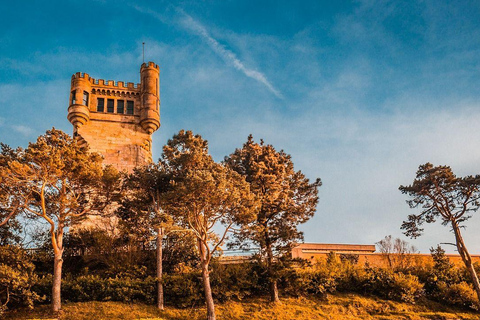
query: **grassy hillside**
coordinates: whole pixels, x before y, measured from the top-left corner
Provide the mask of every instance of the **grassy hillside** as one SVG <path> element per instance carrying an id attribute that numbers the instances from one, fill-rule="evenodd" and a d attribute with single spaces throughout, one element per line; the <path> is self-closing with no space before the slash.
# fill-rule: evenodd
<path id="1" fill-rule="evenodd" d="M 217 306 L 217 319 L 240 320 L 254 319 L 265 320 L 288 320 L 292 319 L 301 320 L 327 319 L 332 320 L 378 319 L 387 320 L 412 320 L 433 319 L 438 320 L 463 319 L 480 320 L 480 313 L 474 313 L 451 309 L 429 301 L 424 301 L 420 304 L 414 305 L 349 294 L 329 295 L 324 301 L 302 298 L 290 298 L 282 299 L 282 303 L 278 305 L 271 305 L 264 299 L 255 299 L 246 301 L 225 303 Z M 76 320 L 138 319 L 163 320 L 199 320 L 205 318 L 205 308 L 180 309 L 168 308 L 163 312 L 158 312 L 154 306 L 139 304 L 128 304 L 116 302 L 87 302 L 85 303 L 76 303 L 64 304 L 61 319 Z M 9 313 L 6 318 L 11 320 L 38 319 L 49 319 L 49 306 L 41 306 L 32 311 L 23 310 Z"/>

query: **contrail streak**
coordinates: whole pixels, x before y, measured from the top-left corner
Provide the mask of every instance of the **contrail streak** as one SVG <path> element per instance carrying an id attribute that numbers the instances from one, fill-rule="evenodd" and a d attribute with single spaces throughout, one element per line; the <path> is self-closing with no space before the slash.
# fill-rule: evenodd
<path id="1" fill-rule="evenodd" d="M 273 93 L 279 98 L 283 99 L 282 94 L 269 82 L 264 74 L 255 70 L 249 69 L 239 60 L 233 52 L 229 50 L 224 48 L 220 43 L 211 36 L 203 25 L 196 21 L 189 15 L 179 9 L 178 11 L 186 18 L 183 21 L 184 26 L 193 31 L 202 37 L 206 40 L 208 44 L 213 50 L 216 53 L 226 61 L 232 63 L 234 67 L 238 70 L 242 72 L 247 76 L 263 84 Z"/>
<path id="2" fill-rule="evenodd" d="M 233 52 L 225 48 L 215 39 L 209 34 L 206 28 L 181 9 L 177 7 L 176 11 L 180 13 L 183 17 L 181 20 L 181 24 L 187 29 L 188 29 L 202 37 L 216 54 L 220 56 L 225 62 L 230 63 L 238 70 L 240 71 L 248 77 L 253 79 L 261 83 L 277 97 L 283 99 L 283 95 L 269 82 L 265 75 L 258 71 L 247 68 L 236 56 Z M 145 9 L 137 6 L 132 6 L 138 11 L 152 16 L 163 23 L 165 23 L 165 18 L 161 15 L 149 9 Z"/>

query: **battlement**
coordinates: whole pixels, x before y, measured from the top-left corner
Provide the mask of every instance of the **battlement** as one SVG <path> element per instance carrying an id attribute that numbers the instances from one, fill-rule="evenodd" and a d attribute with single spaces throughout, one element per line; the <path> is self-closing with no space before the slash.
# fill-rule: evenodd
<path id="1" fill-rule="evenodd" d="M 154 69 L 160 70 L 159 66 L 153 62 L 148 62 L 148 65 L 147 63 L 143 63 L 141 66 L 141 69 L 149 67 L 156 68 Z"/>
<path id="2" fill-rule="evenodd" d="M 84 79 L 91 83 L 92 85 L 97 86 L 108 87 L 120 89 L 139 89 L 141 88 L 141 84 L 137 83 L 137 84 L 130 82 L 125 83 L 124 81 L 117 81 L 111 80 L 97 79 L 90 77 L 88 73 L 87 73 L 78 72 L 73 75 L 72 76 L 72 84 L 75 79 Z"/>

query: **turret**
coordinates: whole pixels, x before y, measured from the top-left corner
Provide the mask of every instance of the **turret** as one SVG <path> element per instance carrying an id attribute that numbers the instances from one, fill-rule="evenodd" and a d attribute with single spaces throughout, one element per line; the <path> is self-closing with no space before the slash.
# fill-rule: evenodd
<path id="1" fill-rule="evenodd" d="M 90 102 L 91 84 L 89 74 L 83 73 L 78 72 L 72 76 L 71 85 L 70 103 L 69 106 L 67 119 L 73 124 L 75 132 L 80 126 L 85 124 L 90 118 L 89 106 Z"/>
<path id="2" fill-rule="evenodd" d="M 160 120 L 159 109 L 160 105 L 159 84 L 159 66 L 152 62 L 147 62 L 149 64 L 143 63 L 140 70 L 141 76 L 141 99 L 140 122 L 142 128 L 150 134 L 157 130 L 160 126 Z"/>

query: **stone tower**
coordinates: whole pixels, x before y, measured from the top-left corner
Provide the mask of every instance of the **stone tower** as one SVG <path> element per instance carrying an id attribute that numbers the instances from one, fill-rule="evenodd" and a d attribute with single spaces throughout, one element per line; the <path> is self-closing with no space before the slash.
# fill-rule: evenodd
<path id="1" fill-rule="evenodd" d="M 91 151 L 100 153 L 104 158 L 104 163 L 114 165 L 117 169 L 131 171 L 134 167 L 152 162 L 151 143 L 151 136 L 160 126 L 159 66 L 152 62 L 141 64 L 140 73 L 140 84 L 135 85 L 129 81 L 125 86 L 125 82 L 91 78 L 87 73 L 77 73 L 72 76 L 71 83 L 71 91 L 68 112 L 68 119 L 74 127 L 74 135 L 81 143 L 88 144 Z"/>

